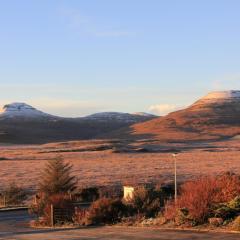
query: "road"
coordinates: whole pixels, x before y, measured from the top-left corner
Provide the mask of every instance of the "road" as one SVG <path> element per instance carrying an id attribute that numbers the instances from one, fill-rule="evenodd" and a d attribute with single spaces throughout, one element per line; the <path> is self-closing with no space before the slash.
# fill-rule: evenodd
<path id="1" fill-rule="evenodd" d="M 19 233 L 24 232 L 30 232 L 34 231 L 34 229 L 30 229 L 28 222 L 32 219 L 31 215 L 30 217 L 27 210 L 19 210 L 15 211 L 0 211 L 0 239 L 5 239 L 5 236 L 10 236 L 10 235 Z"/>
<path id="2" fill-rule="evenodd" d="M 54 229 L 56 230 L 48 229 L 33 229 L 29 228 L 27 223 L 31 218 L 28 216 L 27 211 L 16 211 L 12 212 L 0 212 L 0 239 L 12 240 L 16 239 L 23 240 L 59 240 L 63 239 L 70 240 L 77 240 L 75 239 L 84 240 L 90 239 L 101 240 L 146 240 L 144 239 L 151 240 L 149 239 L 158 240 L 211 240 L 240 240 L 240 234 L 214 233 L 200 233 L 192 231 L 173 231 L 156 229 L 138 228 L 116 227 L 97 227 L 93 228 L 71 229 Z"/>

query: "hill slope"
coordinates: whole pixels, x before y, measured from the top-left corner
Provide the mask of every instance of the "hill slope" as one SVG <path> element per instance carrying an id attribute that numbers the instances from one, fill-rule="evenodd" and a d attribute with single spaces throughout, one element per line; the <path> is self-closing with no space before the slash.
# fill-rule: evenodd
<path id="1" fill-rule="evenodd" d="M 110 113 L 101 113 L 90 116 L 78 118 L 66 118 L 54 116 L 43 112 L 36 109 L 31 106 L 24 103 L 13 103 L 4 106 L 1 114 L 0 112 L 0 142 L 3 143 L 28 144 L 45 143 L 49 142 L 75 140 L 90 139 L 98 135 L 109 132 L 124 127 L 126 127 L 134 123 L 142 122 L 153 118 L 155 116 L 144 116 L 136 114 L 118 113 L 114 113 L 114 119 Z"/>
<path id="2" fill-rule="evenodd" d="M 171 113 L 164 117 L 158 118 L 142 123 L 135 124 L 130 127 L 118 131 L 113 134 L 112 137 L 131 138 L 151 138 L 166 142 L 196 141 L 203 140 L 218 140 L 232 137 L 240 134 L 240 91 L 226 91 L 222 92 L 214 92 L 209 94 L 185 109 Z"/>

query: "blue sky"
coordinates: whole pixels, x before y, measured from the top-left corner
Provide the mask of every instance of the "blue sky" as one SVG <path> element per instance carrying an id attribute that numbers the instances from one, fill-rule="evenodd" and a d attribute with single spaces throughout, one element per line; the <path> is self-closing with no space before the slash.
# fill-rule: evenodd
<path id="1" fill-rule="evenodd" d="M 202 0 L 196 1 L 188 0 L 115 0 L 70 0 L 66 1 L 48 0 L 34 1 L 20 0 L 6 0 L 0 2 L 0 105 L 17 101 L 26 102 L 45 111 L 62 116 L 80 116 L 100 111 L 122 111 L 126 112 L 151 111 L 159 114 L 163 114 L 188 105 L 211 90 L 217 90 L 240 89 L 240 20 L 239 16 L 240 0 Z"/>

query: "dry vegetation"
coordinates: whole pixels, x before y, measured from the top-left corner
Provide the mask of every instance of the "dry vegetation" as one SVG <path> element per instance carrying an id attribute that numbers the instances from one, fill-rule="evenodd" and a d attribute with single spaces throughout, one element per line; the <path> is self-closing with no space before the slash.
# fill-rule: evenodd
<path id="1" fill-rule="evenodd" d="M 56 158 L 56 156 L 61 156 L 73 165 L 74 173 L 79 179 L 79 184 L 85 186 L 90 186 L 116 184 L 123 183 L 157 181 L 162 180 L 169 181 L 173 181 L 173 160 L 170 152 L 138 153 L 131 152 L 127 153 L 113 153 L 113 150 L 91 151 L 79 151 L 75 149 L 92 148 L 94 145 L 109 144 L 109 142 L 94 141 L 84 141 L 80 142 L 74 142 L 50 144 L 35 146 L 1 146 L 0 162 L 1 166 L 0 177 L 1 181 L 0 188 L 2 188 L 8 183 L 14 181 L 23 187 L 29 189 L 35 189 L 39 179 L 40 172 L 43 168 L 47 160 Z M 240 142 L 236 140 L 234 141 L 222 142 L 217 144 L 215 143 L 212 148 L 200 147 L 187 149 L 178 156 L 178 174 L 180 180 L 190 179 L 194 176 L 216 174 L 227 171 L 233 171 L 240 174 Z M 151 144 L 142 143 L 138 146 L 147 145 Z M 154 143 L 155 148 L 159 143 Z M 168 148 L 174 147 L 169 145 Z"/>

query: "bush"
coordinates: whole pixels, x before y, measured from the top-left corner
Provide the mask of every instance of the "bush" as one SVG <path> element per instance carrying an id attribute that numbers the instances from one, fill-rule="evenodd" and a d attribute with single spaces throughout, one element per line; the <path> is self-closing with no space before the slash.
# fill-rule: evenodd
<path id="1" fill-rule="evenodd" d="M 88 225 L 89 225 L 89 224 L 86 217 L 87 210 L 85 209 L 79 208 L 75 208 L 75 210 L 73 218 L 74 223 L 76 223 L 83 226 Z"/>
<path id="2" fill-rule="evenodd" d="M 38 198 L 37 203 L 33 203 L 30 207 L 29 210 L 29 214 L 32 214 L 37 216 L 38 217 L 39 217 L 43 216 L 44 212 L 45 204 L 46 206 L 47 199 L 44 195 L 40 195 L 40 198 L 37 194 Z"/>
<path id="3" fill-rule="evenodd" d="M 92 202 L 97 200 L 98 198 L 99 200 L 99 192 L 98 188 L 93 187 L 91 188 L 83 188 L 79 190 L 77 194 L 74 194 L 74 199 L 78 201 L 85 202 Z"/>
<path id="4" fill-rule="evenodd" d="M 22 205 L 27 198 L 27 193 L 23 188 L 19 186 L 14 183 L 11 183 L 10 185 L 3 190 L 2 195 L 5 196 L 6 202 L 7 205 L 9 206 L 14 205 L 14 206 L 18 205 Z"/>
<path id="5" fill-rule="evenodd" d="M 165 217 L 169 220 L 175 220 L 179 209 L 183 209 L 183 208 L 188 210 L 188 214 L 185 219 L 187 221 L 191 221 L 197 224 L 204 223 L 210 217 L 214 214 L 214 206 L 221 203 L 228 202 L 240 194 L 240 181 L 238 176 L 229 174 L 225 174 L 217 177 L 202 177 L 194 181 L 187 182 L 182 185 L 180 191 L 180 195 L 176 204 L 172 201 L 167 204 L 165 208 Z M 220 209 L 219 216 L 225 212 L 225 215 L 228 211 L 228 209 Z"/>
<path id="6" fill-rule="evenodd" d="M 231 208 L 226 204 L 220 204 L 216 206 L 215 209 L 211 210 L 213 211 L 213 217 L 217 218 L 221 218 L 225 220 L 230 219 L 231 219 L 236 216 L 236 214 L 235 210 Z"/>
<path id="7" fill-rule="evenodd" d="M 237 211 L 240 211 L 240 195 L 236 197 L 228 203 L 229 208 L 233 209 Z"/>
<path id="8" fill-rule="evenodd" d="M 85 221 L 86 225 L 107 224 L 112 224 L 117 222 L 121 220 L 122 217 L 126 216 L 127 212 L 127 207 L 123 204 L 121 200 L 118 199 L 102 198 L 98 200 L 94 202 L 93 202 L 86 214 L 86 218 Z"/>
<path id="9" fill-rule="evenodd" d="M 175 217 L 175 221 L 177 225 L 181 225 L 191 222 L 189 218 L 189 213 L 188 209 L 184 208 L 180 208 L 182 209 L 178 209 Z M 192 225 L 194 225 L 193 222 Z"/>
<path id="10" fill-rule="evenodd" d="M 223 223 L 223 219 L 221 218 L 209 218 L 208 220 L 210 225 L 217 227 L 222 225 Z"/>
<path id="11" fill-rule="evenodd" d="M 240 231 L 240 216 L 238 216 L 234 221 L 232 227 L 232 229 L 236 231 Z"/>
<path id="12" fill-rule="evenodd" d="M 159 212 L 164 204 L 165 198 L 166 200 L 166 195 L 162 189 L 151 188 L 149 189 L 145 187 L 139 187 L 139 188 L 135 190 L 133 194 L 133 198 L 130 202 L 132 206 L 136 213 L 141 214 L 142 214 L 146 217 L 155 217 Z"/>
<path id="13" fill-rule="evenodd" d="M 236 197 L 227 203 L 219 204 L 215 206 L 214 205 L 213 211 L 214 217 L 219 217 L 224 219 L 225 220 L 231 220 L 235 217 L 240 213 L 240 196 L 238 196 Z"/>
<path id="14" fill-rule="evenodd" d="M 233 199 L 237 196 L 240 195 L 240 177 L 237 175 L 228 172 L 226 173 L 221 175 L 217 177 L 212 177 L 213 185 L 217 186 L 215 190 L 216 192 L 214 200 L 215 203 L 221 203 L 228 202 Z"/>

